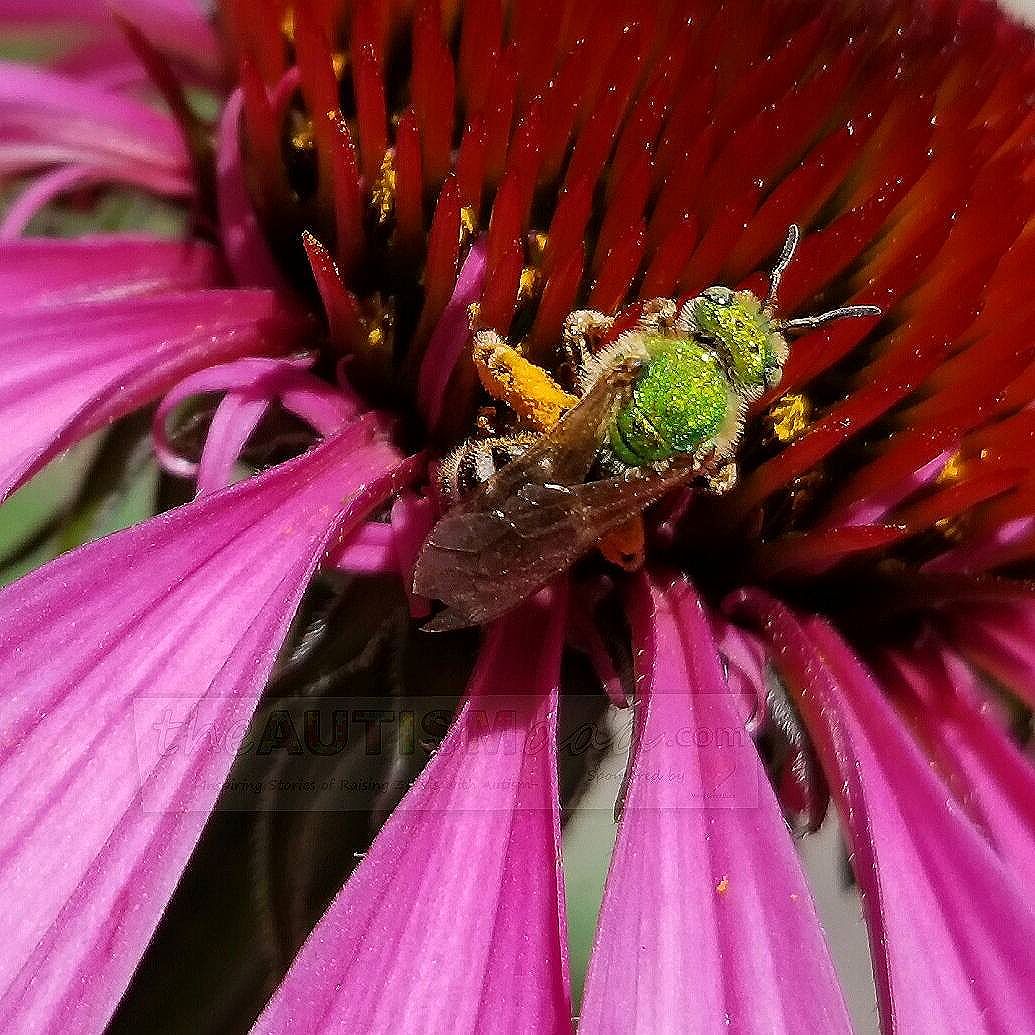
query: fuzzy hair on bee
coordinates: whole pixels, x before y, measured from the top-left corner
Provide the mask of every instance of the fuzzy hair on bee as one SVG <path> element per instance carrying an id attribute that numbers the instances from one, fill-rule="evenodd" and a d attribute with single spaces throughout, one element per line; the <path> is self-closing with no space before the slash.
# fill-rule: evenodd
<path id="1" fill-rule="evenodd" d="M 450 605 L 425 628 L 441 630 L 483 623 L 503 613 L 630 522 L 640 522 L 643 509 L 675 487 L 695 480 L 712 492 L 727 491 L 737 483 L 735 459 L 749 405 L 780 381 L 789 352 L 788 335 L 839 319 L 880 316 L 877 306 L 850 306 L 800 318 L 782 319 L 775 314 L 779 285 L 800 241 L 798 227 L 791 226 L 771 276 L 767 297 L 716 285 L 680 305 L 673 299 L 652 299 L 638 305 L 634 325 L 609 341 L 617 319 L 588 309 L 571 313 L 564 325 L 562 346 L 580 365 L 574 397 L 491 330 L 476 335 L 473 358 L 485 389 L 514 412 L 519 431 L 509 438 L 471 439 L 445 461 L 446 473 L 490 471 L 494 456 L 514 457 L 446 512 L 433 529 L 421 553 L 414 575 L 414 592 Z"/>

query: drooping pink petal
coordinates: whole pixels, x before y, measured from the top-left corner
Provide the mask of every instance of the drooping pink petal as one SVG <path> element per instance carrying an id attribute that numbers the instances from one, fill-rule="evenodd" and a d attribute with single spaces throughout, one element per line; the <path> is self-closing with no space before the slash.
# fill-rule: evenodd
<path id="1" fill-rule="evenodd" d="M 586 655 L 602 688 L 616 708 L 625 709 L 629 703 L 626 689 L 612 659 L 593 615 L 592 599 L 575 599 L 569 619 L 568 642 Z"/>
<path id="2" fill-rule="evenodd" d="M 196 288 L 215 286 L 226 278 L 216 249 L 196 241 L 171 241 L 141 236 L 105 235 L 70 239 L 31 238 L 0 243 L 0 308 L 7 322 L 14 311 L 26 308 L 56 307 L 73 302 L 100 301 L 171 291 L 186 291 Z"/>
<path id="3" fill-rule="evenodd" d="M 153 416 L 152 435 L 156 456 L 167 471 L 182 477 L 198 477 L 198 493 L 223 487 L 248 439 L 268 406 L 278 400 L 286 410 L 303 419 L 323 437 L 331 435 L 358 415 L 361 408 L 356 398 L 331 386 L 307 372 L 315 360 L 310 354 L 286 359 L 252 357 L 209 366 L 186 377 L 166 394 Z M 229 392 L 217 409 L 209 430 L 200 464 L 179 456 L 169 442 L 166 428 L 168 417 L 182 403 L 193 396 L 215 392 Z"/>
<path id="4" fill-rule="evenodd" d="M 124 35 L 96 37 L 91 33 L 89 38 L 79 43 L 54 63 L 54 70 L 79 78 L 105 90 L 121 91 L 150 85 L 147 71 L 138 57 L 133 51 Z M 176 71 L 181 74 L 181 65 L 175 64 Z"/>
<path id="5" fill-rule="evenodd" d="M 740 595 L 737 612 L 761 624 L 776 666 L 793 688 L 820 755 L 839 812 L 862 896 L 884 1031 L 923 1035 L 953 1031 L 1028 1031 L 1035 1026 L 1035 916 L 1027 890 L 970 819 L 906 731 L 873 678 L 829 625 L 817 618 L 800 623 L 784 606 L 757 591 Z"/>
<path id="6" fill-rule="evenodd" d="M 0 175 L 16 175 L 56 165 L 84 166 L 94 178 L 135 185 L 157 193 L 186 197 L 192 191 L 188 158 L 181 132 L 171 118 L 130 97 L 114 93 L 66 75 L 20 64 L 0 62 Z"/>
<path id="7" fill-rule="evenodd" d="M 13 315 L 0 330 L 0 361 L 4 374 L 0 387 L 0 424 L 6 429 L 0 444 L 0 498 L 11 491 L 54 456 L 93 430 L 157 397 L 190 372 L 204 366 L 246 355 L 291 351 L 305 325 L 269 291 L 200 291 L 154 297 L 83 303 Z"/>
<path id="8" fill-rule="evenodd" d="M 190 0 L 75 0 L 74 4 L 66 0 L 0 0 L 0 25 L 18 28 L 62 27 L 91 29 L 94 34 L 118 38 L 118 29 L 111 12 L 116 10 L 139 29 L 151 43 L 164 52 L 181 58 L 189 65 L 211 76 L 216 74 L 222 63 L 222 53 L 218 39 L 203 10 L 203 5 Z"/>
<path id="9" fill-rule="evenodd" d="M 412 592 L 413 572 L 421 549 L 436 519 L 436 509 L 432 500 L 425 496 L 419 497 L 411 493 L 402 493 L 393 505 L 390 518 L 397 566 L 403 578 L 403 586 L 408 598 L 411 615 L 416 618 L 426 617 L 430 612 L 430 602 L 425 598 L 417 596 Z"/>
<path id="10" fill-rule="evenodd" d="M 297 459 L 213 496 L 82 548 L 36 571 L 0 594 L 0 725 L 4 750 L 0 759 L 0 797 L 6 818 L 0 836 L 0 892 L 18 907 L 5 912 L 4 950 L 0 957 L 0 1029 L 24 1033 L 101 1032 L 144 951 L 214 802 L 305 586 L 337 526 L 357 524 L 397 488 L 394 472 L 407 469 L 396 450 L 380 438 L 375 421 L 363 420 Z"/>
<path id="11" fill-rule="evenodd" d="M 965 603 L 945 609 L 944 614 L 951 630 L 951 643 L 979 669 L 999 680 L 1029 705 L 1035 705 L 1035 609 L 1035 601 L 1016 593 L 1013 600 L 982 602 L 971 604 Z"/>
<path id="12" fill-rule="evenodd" d="M 283 282 L 261 228 L 246 185 L 240 135 L 240 127 L 243 98 L 242 90 L 238 89 L 229 98 L 221 116 L 217 142 L 217 195 L 221 242 L 236 283 L 245 286 L 282 288 Z"/>
<path id="13" fill-rule="evenodd" d="M 766 695 L 765 669 L 767 662 L 764 648 L 756 636 L 717 614 L 711 614 L 713 635 L 722 660 L 728 686 L 742 704 L 747 728 L 753 735 L 767 722 L 769 706 Z"/>
<path id="14" fill-rule="evenodd" d="M 327 559 L 326 566 L 351 574 L 397 574 L 399 570 L 396 557 L 393 528 L 389 523 L 370 521 L 361 526 L 346 539 L 341 547 L 336 549 Z"/>
<path id="15" fill-rule="evenodd" d="M 269 1035 L 293 1031 L 386 1033 L 419 1031 L 428 1035 L 489 1035 L 524 1031 L 554 1033 L 571 1030 L 562 888 L 559 864 L 559 814 L 555 743 L 558 681 L 564 617 L 560 603 L 539 600 L 504 618 L 491 630 L 468 694 L 450 734 L 376 839 L 369 852 L 310 937 L 253 1031 Z"/>
<path id="16" fill-rule="evenodd" d="M 474 243 L 463 264 L 453 293 L 431 337 L 421 364 L 417 394 L 418 406 L 430 426 L 434 427 L 440 419 L 445 402 L 445 393 L 454 368 L 470 338 L 469 306 L 480 298 L 486 277 L 487 256 L 484 238 Z"/>
<path id="17" fill-rule="evenodd" d="M 1010 868 L 1027 887 L 1035 883 L 1035 770 L 1000 724 L 990 716 L 991 707 L 972 669 L 943 645 L 931 643 L 924 648 L 890 655 L 886 678 L 898 698 L 907 695 L 912 706 L 908 713 L 918 728 L 919 735 L 936 750 L 936 759 L 944 759 L 963 783 L 964 805 L 969 808 Z"/>
<path id="18" fill-rule="evenodd" d="M 228 393 L 219 403 L 210 425 L 196 473 L 196 488 L 199 496 L 219 490 L 232 483 L 234 469 L 247 442 L 268 410 L 271 399 L 264 393 L 243 389 Z"/>
<path id="19" fill-rule="evenodd" d="M 741 709 L 726 686 L 704 608 L 687 582 L 681 581 L 640 594 L 632 613 L 637 655 L 642 662 L 636 753 L 587 978 L 579 1033 L 746 1032 L 850 1032 L 851 1028 L 807 884 L 764 769 L 744 725 Z"/>
<path id="20" fill-rule="evenodd" d="M 92 177 L 88 170 L 75 166 L 61 167 L 36 179 L 15 199 L 4 214 L 0 229 L 0 240 L 11 240 L 21 235 L 35 216 L 45 207 L 66 192 L 89 183 Z"/>

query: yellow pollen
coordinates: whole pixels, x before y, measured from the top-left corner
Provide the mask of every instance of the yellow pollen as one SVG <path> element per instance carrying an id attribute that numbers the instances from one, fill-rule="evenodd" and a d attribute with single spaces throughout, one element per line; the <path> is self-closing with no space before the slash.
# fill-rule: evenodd
<path id="1" fill-rule="evenodd" d="M 481 382 L 485 389 L 492 397 L 505 403 L 512 409 L 526 428 L 536 431 L 545 431 L 557 423 L 563 413 L 575 405 L 578 399 L 563 390 L 545 370 L 527 360 L 511 347 L 503 343 L 476 342 L 472 353 L 475 366 Z"/>
<path id="2" fill-rule="evenodd" d="M 577 403 L 577 398 L 563 390 L 546 370 L 524 358 L 514 348 L 492 335 L 495 340 L 476 339 L 471 355 L 481 383 L 490 396 L 508 405 L 515 413 L 523 426 L 534 432 L 545 432 L 554 426 L 568 409 Z M 645 559 L 645 530 L 642 515 L 636 514 L 601 540 L 598 548 L 605 559 L 626 571 L 633 572 L 642 567 Z M 477 313 L 471 312 L 472 326 L 476 325 Z"/>
<path id="3" fill-rule="evenodd" d="M 954 543 L 961 542 L 965 537 L 967 529 L 966 515 L 960 515 L 955 517 L 938 519 L 933 526 L 947 542 Z"/>
<path id="4" fill-rule="evenodd" d="M 460 218 L 461 232 L 461 241 L 465 240 L 465 236 L 470 236 L 474 234 L 478 226 L 478 219 L 477 214 L 473 207 L 468 205 L 461 208 Z"/>
<path id="5" fill-rule="evenodd" d="M 379 176 L 372 189 L 372 201 L 380 223 L 385 223 L 391 215 L 394 208 L 394 200 L 396 188 L 397 176 L 394 165 L 394 151 L 390 149 L 385 154 L 382 160 Z"/>
<path id="6" fill-rule="evenodd" d="M 716 885 L 716 891 L 718 894 L 723 895 L 728 891 L 730 884 L 728 877 L 724 875 Z"/>
<path id="7" fill-rule="evenodd" d="M 773 433 L 777 440 L 783 443 L 789 442 L 800 436 L 807 428 L 810 420 L 812 408 L 808 397 L 802 393 L 793 393 L 785 396 L 776 402 L 771 409 L 769 415 L 772 423 Z"/>
<path id="8" fill-rule="evenodd" d="M 543 232 L 535 232 L 530 235 L 529 240 L 529 254 L 534 265 L 540 265 L 545 253 L 549 238 L 547 234 Z"/>
<path id="9" fill-rule="evenodd" d="M 959 452 L 957 450 L 949 459 L 937 477 L 936 482 L 940 484 L 959 481 L 963 473 L 965 465 Z"/>
<path id="10" fill-rule="evenodd" d="M 292 135 L 291 140 L 291 144 L 296 150 L 303 151 L 308 151 L 312 150 L 314 145 L 313 128 L 313 123 L 311 119 L 306 117 Z"/>
<path id="11" fill-rule="evenodd" d="M 287 41 L 293 43 L 295 34 L 295 12 L 293 6 L 287 6 L 283 13 L 281 21 L 281 31 Z"/>
<path id="12" fill-rule="evenodd" d="M 386 306 L 378 299 L 374 299 L 370 304 L 369 314 L 366 321 L 368 329 L 367 334 L 367 341 L 371 351 L 381 351 L 391 346 L 395 315 L 391 306 Z"/>
<path id="13" fill-rule="evenodd" d="M 332 56 L 332 67 L 337 80 L 341 79 L 347 66 L 347 55 L 343 52 L 335 52 Z"/>
<path id="14" fill-rule="evenodd" d="M 533 267 L 527 266 L 522 269 L 519 281 L 518 295 L 523 300 L 531 299 L 536 294 L 541 277 L 540 272 Z"/>

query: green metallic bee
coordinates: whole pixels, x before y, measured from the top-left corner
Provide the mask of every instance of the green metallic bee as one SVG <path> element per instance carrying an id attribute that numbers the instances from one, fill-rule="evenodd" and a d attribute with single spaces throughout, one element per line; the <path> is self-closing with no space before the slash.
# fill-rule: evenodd
<path id="1" fill-rule="evenodd" d="M 449 605 L 425 628 L 443 630 L 485 623 L 512 608 L 669 490 L 695 480 L 713 493 L 729 490 L 736 482 L 735 457 L 749 404 L 779 382 L 789 350 L 785 333 L 814 328 L 840 318 L 880 316 L 877 306 L 851 306 L 800 319 L 780 320 L 774 314 L 779 283 L 796 250 L 800 233 L 792 226 L 771 277 L 769 292 L 764 302 L 751 292 L 712 286 L 679 308 L 671 299 L 645 302 L 635 325 L 595 353 L 592 345 L 606 339 L 616 320 L 591 310 L 572 313 L 565 326 L 565 344 L 581 359 L 580 398 L 557 422 L 530 445 L 524 435 L 521 452 L 444 514 L 431 532 L 420 555 L 414 577 L 414 592 Z"/>

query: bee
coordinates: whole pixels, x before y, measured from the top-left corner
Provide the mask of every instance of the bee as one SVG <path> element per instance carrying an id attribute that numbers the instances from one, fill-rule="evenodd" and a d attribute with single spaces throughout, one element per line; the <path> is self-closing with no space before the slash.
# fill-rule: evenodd
<path id="1" fill-rule="evenodd" d="M 580 356 L 579 395 L 538 437 L 523 436 L 517 454 L 444 513 L 423 545 L 414 574 L 414 593 L 446 603 L 448 607 L 424 627 L 435 632 L 481 624 L 507 612 L 674 488 L 691 483 L 714 492 L 728 491 L 736 482 L 735 459 L 748 406 L 780 381 L 789 350 L 786 334 L 812 329 L 838 319 L 881 316 L 877 306 L 851 306 L 797 319 L 777 319 L 775 309 L 781 277 L 792 260 L 799 240 L 798 227 L 791 226 L 771 276 L 767 298 L 721 286 L 710 287 L 680 307 L 670 298 L 644 302 L 632 326 L 607 344 L 608 333 L 624 321 L 591 311 L 573 312 L 566 323 L 565 341 Z M 485 363 L 490 348 L 498 358 L 517 353 L 489 331 L 474 342 Z M 488 450 L 506 454 L 503 440 L 495 440 Z M 475 447 L 476 455 L 484 458 L 486 449 Z"/>

